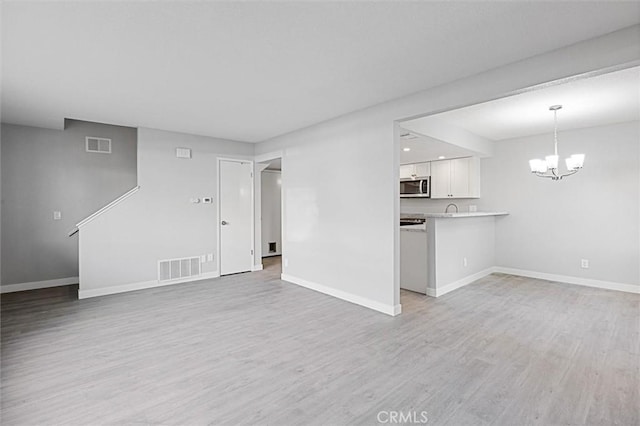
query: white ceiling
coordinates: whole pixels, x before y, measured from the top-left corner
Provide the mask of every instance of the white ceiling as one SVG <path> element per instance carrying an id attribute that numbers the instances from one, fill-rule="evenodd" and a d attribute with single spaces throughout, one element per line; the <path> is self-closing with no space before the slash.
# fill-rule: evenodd
<path id="1" fill-rule="evenodd" d="M 252 142 L 256 142 L 362 108 L 638 23 L 640 19 L 640 2 L 194 2 L 78 2 L 2 2 L 2 122 L 61 128 L 64 117 L 138 127 L 150 127 Z"/>
<path id="2" fill-rule="evenodd" d="M 419 123 L 422 127 L 434 122 L 443 122 L 468 131 L 489 140 L 497 140 L 510 139 L 545 133 L 553 132 L 553 113 L 548 110 L 550 106 L 559 104 L 564 107 L 558 111 L 558 131 L 604 125 L 640 119 L 640 66 L 593 77 L 582 79 L 493 101 L 409 121 L 407 123 Z"/>
<path id="3" fill-rule="evenodd" d="M 277 158 L 279 159 L 275 159 L 270 162 L 269 165 L 266 170 L 269 170 L 280 171 L 282 167 L 281 164 L 281 158 Z"/>
<path id="4" fill-rule="evenodd" d="M 459 146 L 441 141 L 427 136 L 414 133 L 417 138 L 413 139 L 400 139 L 400 164 L 404 164 L 429 161 L 439 159 L 440 157 L 451 158 L 463 157 L 476 154 Z M 404 151 L 405 148 L 409 148 L 411 151 Z"/>

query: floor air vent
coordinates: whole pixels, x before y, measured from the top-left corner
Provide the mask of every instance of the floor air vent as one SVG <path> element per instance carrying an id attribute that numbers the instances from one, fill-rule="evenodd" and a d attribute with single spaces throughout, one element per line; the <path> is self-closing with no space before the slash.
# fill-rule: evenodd
<path id="1" fill-rule="evenodd" d="M 189 258 L 184 258 L 164 260 L 158 262 L 158 278 L 159 282 L 177 280 L 200 275 L 201 271 L 200 257 L 191 257 Z"/>

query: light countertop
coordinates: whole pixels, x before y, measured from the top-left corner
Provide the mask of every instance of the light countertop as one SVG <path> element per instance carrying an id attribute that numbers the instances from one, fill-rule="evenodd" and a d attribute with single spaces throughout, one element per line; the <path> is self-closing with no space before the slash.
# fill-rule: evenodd
<path id="1" fill-rule="evenodd" d="M 401 213 L 401 217 L 406 218 L 463 218 L 478 217 L 495 216 L 499 216 L 508 215 L 508 212 L 490 212 L 478 211 L 476 212 L 461 212 L 457 213 L 453 212 L 445 213 Z"/>

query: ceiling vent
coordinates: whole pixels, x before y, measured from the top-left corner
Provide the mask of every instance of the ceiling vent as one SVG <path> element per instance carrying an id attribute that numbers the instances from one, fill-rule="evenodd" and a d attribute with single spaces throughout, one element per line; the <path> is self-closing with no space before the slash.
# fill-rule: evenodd
<path id="1" fill-rule="evenodd" d="M 97 153 L 111 154 L 111 139 L 106 138 L 92 137 L 86 137 L 86 152 Z"/>
<path id="2" fill-rule="evenodd" d="M 400 134 L 400 138 L 404 139 L 405 140 L 409 140 L 418 139 L 418 136 L 409 132 L 404 133 Z"/>

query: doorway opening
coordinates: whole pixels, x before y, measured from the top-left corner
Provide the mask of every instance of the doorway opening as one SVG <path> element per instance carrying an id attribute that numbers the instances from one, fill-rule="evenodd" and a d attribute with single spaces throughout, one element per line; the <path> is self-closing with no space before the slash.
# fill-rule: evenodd
<path id="1" fill-rule="evenodd" d="M 396 121 L 395 145 L 400 186 L 398 239 L 395 253 L 402 308 L 430 302 L 425 296 L 438 297 L 474 282 L 493 272 L 529 277 L 554 276 L 556 281 L 569 282 L 585 280 L 588 272 L 584 271 L 576 278 L 575 266 L 568 264 L 550 268 L 556 259 L 580 257 L 587 249 L 598 253 L 608 244 L 610 250 L 619 250 L 623 235 L 612 237 L 621 227 L 619 222 L 600 232 L 608 237 L 594 239 L 583 233 L 586 224 L 598 221 L 584 207 L 594 195 L 578 188 L 615 188 L 625 179 L 597 170 L 603 164 L 618 164 L 621 160 L 616 156 L 637 146 L 637 137 L 625 137 L 628 126 L 637 130 L 637 93 L 639 67 L 626 65 L 553 81 L 516 91 L 487 101 Z M 561 135 L 560 156 L 580 153 L 587 158 L 585 172 L 560 184 L 550 185 L 538 179 L 531 163 L 533 157 L 549 153 L 557 136 L 549 111 L 561 104 L 567 105 Z M 569 195 L 572 201 L 554 215 L 553 222 L 545 223 L 546 206 L 556 204 Z M 598 201 L 609 199 L 609 204 L 617 203 L 612 191 L 602 189 Z M 416 189 L 414 181 L 429 182 L 428 196 Z M 563 162 L 554 166 L 562 173 L 571 173 L 570 157 L 565 168 Z M 474 216 L 497 217 L 483 226 L 479 220 L 472 222 Z M 619 135 L 605 146 L 601 143 L 603 134 Z M 418 220 L 426 221 L 426 225 L 416 225 Z M 403 189 L 403 180 L 412 183 Z M 510 220 L 497 219 L 508 214 Z M 520 269 L 526 263 L 530 269 Z M 627 247 L 625 253 L 635 249 Z"/>
<path id="2" fill-rule="evenodd" d="M 283 245 L 282 230 L 282 162 L 280 157 L 261 162 L 257 164 L 257 168 L 260 175 L 260 194 L 259 213 L 260 221 L 259 232 L 257 236 L 259 243 L 259 252 L 261 257 L 263 269 L 270 271 L 279 276 L 282 271 L 282 249 Z"/>

